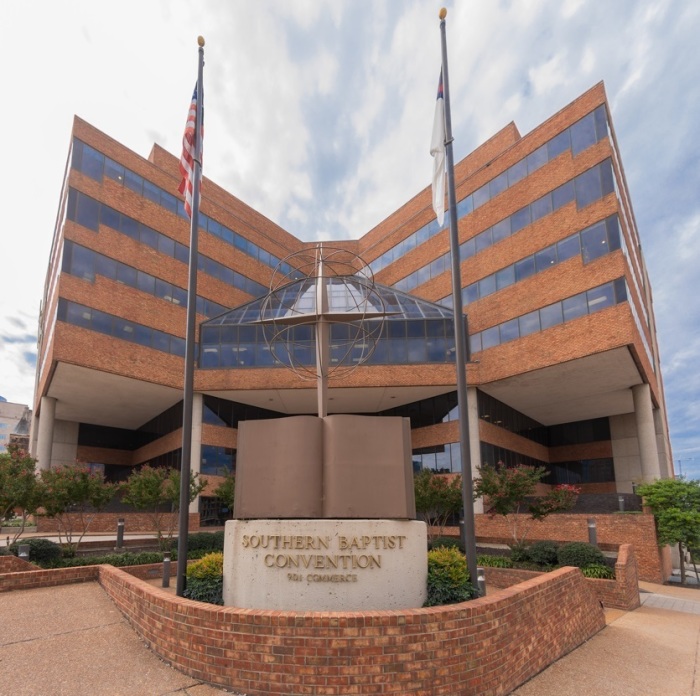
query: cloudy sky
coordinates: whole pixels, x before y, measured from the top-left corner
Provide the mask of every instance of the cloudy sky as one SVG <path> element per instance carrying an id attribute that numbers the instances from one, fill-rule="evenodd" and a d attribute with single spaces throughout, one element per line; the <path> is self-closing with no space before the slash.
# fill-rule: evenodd
<path id="1" fill-rule="evenodd" d="M 196 76 L 196 35 L 206 37 L 206 108 L 205 175 L 303 240 L 359 237 L 430 183 L 429 144 L 440 55 L 439 3 L 425 0 L 200 0 L 122 0 L 118 3 L 36 0 L 3 4 L 0 46 L 4 80 L 2 192 L 6 211 L 2 218 L 3 267 L 0 277 L 0 394 L 10 401 L 32 403 L 37 318 L 74 113 L 145 157 L 154 141 L 178 155 L 187 106 Z M 447 20 L 456 161 L 513 119 L 523 135 L 596 83 L 604 79 L 653 289 L 674 455 L 684 474 L 700 477 L 700 296 L 698 289 L 700 257 L 700 3 L 687 0 L 451 0 Z"/>

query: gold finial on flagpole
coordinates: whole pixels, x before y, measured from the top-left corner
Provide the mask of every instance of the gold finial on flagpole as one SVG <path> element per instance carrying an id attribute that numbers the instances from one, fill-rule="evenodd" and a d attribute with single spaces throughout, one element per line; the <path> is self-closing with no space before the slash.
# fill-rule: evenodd
<path id="1" fill-rule="evenodd" d="M 200 36 L 198 36 L 197 42 L 200 47 L 204 47 L 205 43 L 204 37 Z"/>
<path id="2" fill-rule="evenodd" d="M 447 9 L 443 7 L 441 9 L 439 13 L 439 16 L 440 20 L 444 20 L 446 16 L 447 12 Z"/>

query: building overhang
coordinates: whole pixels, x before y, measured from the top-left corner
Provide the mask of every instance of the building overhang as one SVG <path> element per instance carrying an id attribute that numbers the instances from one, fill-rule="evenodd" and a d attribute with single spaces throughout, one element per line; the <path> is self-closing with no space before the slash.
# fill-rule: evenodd
<path id="1" fill-rule="evenodd" d="M 520 374 L 479 386 L 481 390 L 544 425 L 552 425 L 634 412 L 632 387 L 644 382 L 628 346 L 618 348 Z"/>

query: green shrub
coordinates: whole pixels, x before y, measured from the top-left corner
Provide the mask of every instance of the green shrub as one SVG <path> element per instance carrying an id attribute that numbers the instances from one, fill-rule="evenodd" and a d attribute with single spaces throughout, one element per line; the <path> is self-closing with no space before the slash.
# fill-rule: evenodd
<path id="1" fill-rule="evenodd" d="M 10 551 L 14 556 L 19 556 L 19 546 L 27 544 L 30 548 L 29 553 L 29 561 L 39 564 L 49 563 L 61 558 L 63 551 L 60 545 L 48 539 L 40 538 L 30 538 L 19 540 L 10 545 Z"/>
<path id="2" fill-rule="evenodd" d="M 188 537 L 188 551 L 201 550 L 201 549 L 209 551 L 222 550 L 223 548 L 223 533 L 220 533 L 221 537 L 215 533 L 200 532 L 191 534 Z"/>
<path id="3" fill-rule="evenodd" d="M 188 579 L 192 578 L 197 579 L 207 579 L 221 577 L 223 576 L 223 553 L 217 552 L 213 552 L 194 562 L 188 565 L 186 574 Z"/>
<path id="4" fill-rule="evenodd" d="M 218 605 L 223 605 L 222 593 L 223 589 L 223 553 L 214 552 L 187 566 L 187 586 L 183 594 L 186 598 Z"/>
<path id="5" fill-rule="evenodd" d="M 479 555 L 477 558 L 477 565 L 481 566 L 503 568 L 513 568 L 513 563 L 511 559 L 505 556 L 483 555 Z"/>
<path id="6" fill-rule="evenodd" d="M 593 565 L 605 565 L 605 557 L 598 547 L 592 545 L 584 542 L 571 542 L 561 546 L 558 551 L 558 564 L 564 566 L 573 566 L 581 568 Z"/>
<path id="7" fill-rule="evenodd" d="M 428 596 L 424 606 L 433 606 L 463 602 L 477 596 L 475 589 L 471 585 L 465 556 L 456 548 L 439 547 L 428 552 L 428 580 L 427 584 Z"/>
<path id="8" fill-rule="evenodd" d="M 430 550 L 442 547 L 445 548 L 458 548 L 463 554 L 464 549 L 460 539 L 457 537 L 443 537 L 437 537 L 429 543 L 428 549 Z"/>
<path id="9" fill-rule="evenodd" d="M 533 543 L 528 550 L 528 559 L 537 565 L 546 566 L 553 566 L 557 564 L 558 560 L 558 543 L 551 541 L 546 540 Z"/>
<path id="10" fill-rule="evenodd" d="M 530 558 L 529 553 L 529 547 L 524 543 L 517 543 L 510 546 L 510 559 L 515 563 L 520 563 L 529 561 Z"/>
<path id="11" fill-rule="evenodd" d="M 581 568 L 581 571 L 585 577 L 589 578 L 606 579 L 615 579 L 615 573 L 613 569 L 606 565 L 597 564 L 594 564 Z"/>

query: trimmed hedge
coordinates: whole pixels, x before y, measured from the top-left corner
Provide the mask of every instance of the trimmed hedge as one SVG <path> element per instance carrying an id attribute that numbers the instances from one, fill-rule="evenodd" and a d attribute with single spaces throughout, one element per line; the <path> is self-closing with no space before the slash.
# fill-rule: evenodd
<path id="1" fill-rule="evenodd" d="M 572 566 L 582 568 L 594 565 L 606 565 L 606 559 L 600 548 L 584 542 L 571 542 L 560 546 L 558 553 L 558 563 L 562 566 Z"/>
<path id="2" fill-rule="evenodd" d="M 60 545 L 48 539 L 35 537 L 19 540 L 11 544 L 9 548 L 10 553 L 19 557 L 19 545 L 29 545 L 29 561 L 44 566 L 48 563 L 52 563 L 60 560 L 63 554 L 63 550 Z"/>
<path id="3" fill-rule="evenodd" d="M 186 572 L 187 578 L 186 588 L 183 594 L 184 597 L 194 600 L 223 606 L 223 553 L 214 552 L 206 555 L 198 561 L 189 565 Z"/>

